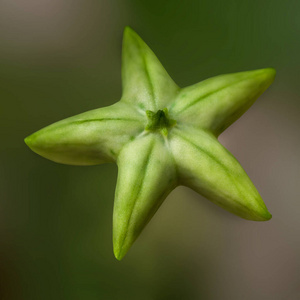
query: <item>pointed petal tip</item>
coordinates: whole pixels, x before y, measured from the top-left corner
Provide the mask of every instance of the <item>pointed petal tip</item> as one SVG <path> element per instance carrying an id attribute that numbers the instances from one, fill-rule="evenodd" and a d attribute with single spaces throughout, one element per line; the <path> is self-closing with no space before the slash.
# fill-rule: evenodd
<path id="1" fill-rule="evenodd" d="M 133 27 L 130 27 L 128 24 L 126 27 L 125 25 L 124 32 L 124 33 L 126 32 L 135 31 L 131 28 Z"/>
<path id="2" fill-rule="evenodd" d="M 275 68 L 269 67 L 270 68 L 265 68 L 264 70 L 269 73 L 273 75 L 274 77 L 276 75 L 276 71 Z"/>
<path id="3" fill-rule="evenodd" d="M 263 68 L 265 69 L 261 69 L 253 71 L 254 72 L 256 72 L 258 77 L 262 78 L 262 80 L 266 82 L 270 85 L 274 80 L 276 75 L 276 70 L 273 68 Z"/>
<path id="4" fill-rule="evenodd" d="M 122 260 L 124 256 L 121 256 L 120 253 L 114 253 L 115 258 L 119 261 L 121 261 Z"/>
<path id="5" fill-rule="evenodd" d="M 114 223 L 113 238 L 113 250 L 115 258 L 120 261 L 124 258 L 130 249 L 134 241 L 134 240 L 131 239 L 129 234 L 128 233 L 128 228 L 126 228 L 122 227 L 118 229 L 122 229 L 120 231 L 116 230 L 117 228 L 115 224 Z"/>
<path id="6" fill-rule="evenodd" d="M 268 211 L 266 211 L 266 213 L 264 215 L 264 220 L 262 221 L 267 221 L 271 219 L 272 218 L 272 214 Z"/>
<path id="7" fill-rule="evenodd" d="M 115 258 L 119 261 L 121 261 L 127 253 L 128 249 L 125 252 L 122 246 L 118 245 L 115 245 L 114 243 L 114 254 Z"/>
<path id="8" fill-rule="evenodd" d="M 251 76 L 256 76 L 261 78 L 262 77 L 267 80 L 273 81 L 274 80 L 276 75 L 276 71 L 275 69 L 270 67 L 271 68 L 264 68 L 258 69 L 242 72 L 239 73 L 248 73 L 250 77 Z"/>
<path id="9" fill-rule="evenodd" d="M 261 93 L 265 91 L 273 82 L 275 78 L 276 74 L 276 70 L 273 68 L 262 68 L 264 69 L 259 69 L 251 71 L 249 71 L 249 79 L 254 79 L 259 85 L 259 89 L 261 92 Z"/>
<path id="10" fill-rule="evenodd" d="M 25 144 L 29 147 L 30 141 L 29 137 L 31 136 L 27 136 L 24 140 Z"/>
<path id="11" fill-rule="evenodd" d="M 250 219 L 250 220 L 257 221 L 267 221 L 271 219 L 272 218 L 272 214 L 266 209 L 263 210 L 263 211 L 258 214 L 253 218 L 252 216 Z"/>
<path id="12" fill-rule="evenodd" d="M 38 139 L 37 132 L 34 133 L 28 136 L 24 139 L 25 144 L 34 152 L 40 155 L 39 152 L 39 148 L 40 150 L 41 146 Z"/>
<path id="13" fill-rule="evenodd" d="M 137 34 L 131 27 L 127 26 L 126 26 L 123 33 L 123 47 L 128 47 L 137 41 L 139 37 Z"/>
<path id="14" fill-rule="evenodd" d="M 265 72 L 264 73 L 267 77 L 273 81 L 275 78 L 276 74 L 276 70 L 273 68 L 266 68 L 261 70 Z"/>
<path id="15" fill-rule="evenodd" d="M 124 34 L 123 32 L 124 37 L 127 36 L 136 36 L 137 34 L 130 26 L 126 26 L 124 29 Z"/>
<path id="16" fill-rule="evenodd" d="M 140 45 L 145 45 L 145 44 L 144 40 L 140 37 L 138 33 L 129 26 L 126 26 L 124 30 L 123 37 L 123 43 L 130 45 L 134 43 L 134 44 L 137 43 Z"/>
<path id="17" fill-rule="evenodd" d="M 27 136 L 24 140 L 25 144 L 32 150 L 33 143 L 32 142 L 32 135 Z"/>

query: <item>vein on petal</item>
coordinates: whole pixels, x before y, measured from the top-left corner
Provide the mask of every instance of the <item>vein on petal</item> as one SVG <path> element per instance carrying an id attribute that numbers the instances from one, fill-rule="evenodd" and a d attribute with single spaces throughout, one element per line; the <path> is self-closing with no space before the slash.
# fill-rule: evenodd
<path id="1" fill-rule="evenodd" d="M 143 62 L 145 74 L 148 80 L 149 88 L 151 95 L 152 100 L 155 108 L 157 107 L 156 102 L 154 88 L 148 68 L 148 64 L 146 58 L 144 54 L 141 46 L 139 42 L 137 42 L 137 45 Z"/>
<path id="2" fill-rule="evenodd" d="M 145 182 L 144 178 L 145 178 L 147 171 L 149 165 L 150 159 L 151 154 L 154 147 L 155 142 L 153 140 L 151 144 L 149 147 L 149 149 L 147 155 L 145 155 L 144 159 L 143 168 L 142 168 L 140 176 L 136 177 L 138 178 L 142 178 L 140 179 L 140 183 L 137 191 L 135 197 L 134 203 L 129 217 L 126 226 L 126 231 L 123 238 L 122 242 L 120 244 L 119 253 L 121 253 L 126 240 L 128 236 L 128 230 L 130 226 L 133 213 L 135 209 L 137 203 L 139 199 L 139 195 L 140 195 Z"/>
<path id="3" fill-rule="evenodd" d="M 217 93 L 225 89 L 235 85 L 244 81 L 246 81 L 257 76 L 257 74 L 253 75 L 246 78 L 240 79 L 231 83 L 228 85 L 223 86 L 220 88 L 207 93 L 196 99 L 190 103 L 187 103 L 187 105 L 181 109 L 178 113 L 182 113 L 184 111 L 188 109 L 192 106 L 203 100 L 204 100 L 211 95 L 215 93 Z M 204 80 L 203 83 L 205 82 Z M 211 79 L 213 79 L 212 77 Z"/>

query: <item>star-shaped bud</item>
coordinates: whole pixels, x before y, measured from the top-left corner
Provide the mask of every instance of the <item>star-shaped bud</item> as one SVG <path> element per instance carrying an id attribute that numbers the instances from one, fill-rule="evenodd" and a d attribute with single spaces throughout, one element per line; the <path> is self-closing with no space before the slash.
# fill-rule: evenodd
<path id="1" fill-rule="evenodd" d="M 46 158 L 56 162 L 75 165 L 91 165 L 109 162 L 116 162 L 118 166 L 118 176 L 115 197 L 113 221 L 113 235 L 114 253 L 117 259 L 122 259 L 138 236 L 171 191 L 178 185 L 188 186 L 221 207 L 243 218 L 258 221 L 270 220 L 271 216 L 255 187 L 237 160 L 218 141 L 217 136 L 240 117 L 269 86 L 274 81 L 275 71 L 271 68 L 218 76 L 182 89 L 175 84 L 152 51 L 132 29 L 126 28 L 124 33 L 122 67 L 123 94 L 121 100 L 114 105 L 90 111 L 55 123 L 27 137 L 25 141 L 32 150 Z"/>

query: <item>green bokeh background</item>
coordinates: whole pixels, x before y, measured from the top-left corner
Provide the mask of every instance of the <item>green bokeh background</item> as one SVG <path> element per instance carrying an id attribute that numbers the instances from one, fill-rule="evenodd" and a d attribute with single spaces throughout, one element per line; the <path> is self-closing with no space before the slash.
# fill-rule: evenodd
<path id="1" fill-rule="evenodd" d="M 1 137 L 0 192 L 0 300 L 21 299 L 130 299 L 150 300 L 177 299 L 245 299 L 300 299 L 300 271 L 299 130 L 300 86 L 299 81 L 300 59 L 300 1 L 258 0 L 201 0 L 173 1 L 85 0 L 1 0 L 0 5 L 0 124 Z M 262 223 L 243 220 L 224 211 L 189 189 L 181 187 L 172 192 L 123 261 L 119 262 L 114 258 L 112 250 L 112 210 L 117 171 L 116 165 L 111 164 L 89 167 L 75 167 L 56 164 L 39 157 L 28 149 L 23 141 L 26 136 L 43 127 L 66 117 L 116 102 L 121 96 L 121 44 L 123 28 L 127 25 L 133 27 L 154 51 L 179 86 L 186 86 L 215 75 L 274 66 L 278 72 L 275 82 L 244 116 L 221 135 L 220 140 L 239 160 L 260 192 L 273 217 L 271 221 Z"/>

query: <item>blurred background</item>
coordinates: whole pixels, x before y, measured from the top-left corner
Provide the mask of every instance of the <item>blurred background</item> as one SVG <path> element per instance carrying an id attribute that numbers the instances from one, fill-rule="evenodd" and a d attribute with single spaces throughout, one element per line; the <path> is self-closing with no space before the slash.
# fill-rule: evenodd
<path id="1" fill-rule="evenodd" d="M 299 81 L 300 59 L 300 1 L 258 0 L 237 1 L 233 0 L 153 0 L 149 1 L 109 0 L 0 0 L 0 154 L 0 300 L 23 299 L 138 299 L 142 300 L 187 299 L 245 299 L 300 299 L 300 226 L 299 171 L 300 85 Z M 271 67 L 277 70 L 276 80 L 245 115 L 222 134 L 219 139 L 239 160 L 260 192 L 273 218 L 268 222 L 253 222 L 244 220 L 228 213 L 187 188 L 181 187 L 172 192 L 121 263 L 114 258 L 112 250 L 112 211 L 117 172 L 116 165 L 111 164 L 89 167 L 77 167 L 61 165 L 45 160 L 29 150 L 23 141 L 25 137 L 43 127 L 64 118 L 118 101 L 121 95 L 121 51 L 122 31 L 127 24 L 134 28 L 154 51 L 174 80 L 182 87 L 219 74 Z"/>

